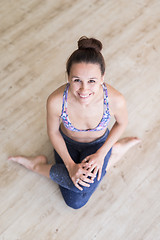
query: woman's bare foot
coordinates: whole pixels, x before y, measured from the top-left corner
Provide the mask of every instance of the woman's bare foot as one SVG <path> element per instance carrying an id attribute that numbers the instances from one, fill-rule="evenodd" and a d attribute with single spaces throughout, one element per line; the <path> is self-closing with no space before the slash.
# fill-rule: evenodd
<path id="1" fill-rule="evenodd" d="M 18 156 L 14 157 L 10 157 L 7 159 L 18 163 L 22 165 L 28 169 L 33 170 L 31 171 L 36 171 L 36 166 L 40 164 L 47 164 L 47 158 L 43 155 L 38 155 L 40 156 L 32 157 Z"/>
<path id="2" fill-rule="evenodd" d="M 116 164 L 127 151 L 131 148 L 137 144 L 141 142 L 141 140 L 139 138 L 135 137 L 128 137 L 124 138 L 120 140 L 113 145 L 112 152 L 107 168 L 107 169 L 111 167 Z"/>

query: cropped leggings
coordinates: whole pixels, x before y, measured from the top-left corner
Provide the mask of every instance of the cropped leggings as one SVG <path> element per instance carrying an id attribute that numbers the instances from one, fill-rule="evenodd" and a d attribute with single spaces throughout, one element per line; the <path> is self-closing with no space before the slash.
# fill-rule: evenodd
<path id="1" fill-rule="evenodd" d="M 90 187 L 88 187 L 80 186 L 84 189 L 82 191 L 77 188 L 76 188 L 71 179 L 63 161 L 56 151 L 54 150 L 56 164 L 53 165 L 50 170 L 50 178 L 58 184 L 63 197 L 67 205 L 72 208 L 77 209 L 82 207 L 86 204 L 93 193 L 98 186 L 102 179 L 106 173 L 106 168 L 111 154 L 112 148 L 111 148 L 107 154 L 104 160 L 103 168 L 102 169 L 102 173 L 100 181 L 97 180 L 97 175 L 93 182 L 95 183 L 90 183 Z M 66 144 L 69 153 L 71 157 L 74 161 L 76 164 L 81 163 L 84 158 L 90 155 L 95 153 L 104 143 L 106 140 L 109 133 L 109 130 L 107 129 L 104 135 L 96 140 L 88 143 L 84 143 L 75 141 L 66 136 L 60 129 L 60 132 Z"/>

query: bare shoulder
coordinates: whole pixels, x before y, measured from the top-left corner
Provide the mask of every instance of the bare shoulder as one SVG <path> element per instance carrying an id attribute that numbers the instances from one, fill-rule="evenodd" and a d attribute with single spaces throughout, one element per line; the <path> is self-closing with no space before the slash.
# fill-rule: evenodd
<path id="1" fill-rule="evenodd" d="M 126 108 L 126 101 L 124 96 L 117 90 L 110 85 L 106 83 L 108 93 L 109 103 L 110 109 L 113 113 L 117 110 L 119 109 Z"/>
<path id="2" fill-rule="evenodd" d="M 63 95 L 66 85 L 65 83 L 64 85 L 63 85 L 58 88 L 53 92 L 50 94 L 47 100 L 47 109 L 49 112 L 56 113 L 60 116 L 62 107 L 63 99 Z"/>

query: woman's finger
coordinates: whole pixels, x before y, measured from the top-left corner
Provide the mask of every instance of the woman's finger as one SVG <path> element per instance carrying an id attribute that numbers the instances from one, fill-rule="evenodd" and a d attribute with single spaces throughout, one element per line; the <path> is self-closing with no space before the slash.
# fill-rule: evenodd
<path id="1" fill-rule="evenodd" d="M 81 176 L 83 177 L 80 177 L 80 181 L 81 180 L 88 183 L 92 183 L 95 182 L 91 179 L 85 176 Z"/>
<path id="2" fill-rule="evenodd" d="M 85 187 L 90 187 L 90 184 L 88 184 L 80 179 L 78 183 L 79 184 Z"/>
<path id="3" fill-rule="evenodd" d="M 90 169 L 86 171 L 84 175 L 87 177 L 95 178 L 96 176 Z"/>
<path id="4" fill-rule="evenodd" d="M 98 166 L 96 166 L 93 171 L 93 173 L 96 177 L 97 175 L 97 173 L 99 169 Z"/>
<path id="5" fill-rule="evenodd" d="M 85 157 L 82 161 L 82 163 L 86 163 L 89 159 L 89 156 Z"/>
<path id="6" fill-rule="evenodd" d="M 82 167 L 83 169 L 87 169 L 89 167 L 88 163 L 82 163 Z"/>
<path id="7" fill-rule="evenodd" d="M 79 172 L 78 175 L 80 176 L 84 175 L 82 176 L 90 177 L 94 177 L 94 175 L 91 171 L 90 168 L 84 169 L 86 168 L 82 168 Z"/>
<path id="8" fill-rule="evenodd" d="M 79 181 L 73 184 L 81 191 L 84 189 L 78 185 Z"/>
<path id="9" fill-rule="evenodd" d="M 100 181 L 101 177 L 102 169 L 100 167 L 98 171 L 98 176 L 97 180 Z"/>
<path id="10" fill-rule="evenodd" d="M 93 171 L 97 166 L 98 165 L 94 164 L 90 167 L 89 171 L 95 175 L 93 172 Z"/>

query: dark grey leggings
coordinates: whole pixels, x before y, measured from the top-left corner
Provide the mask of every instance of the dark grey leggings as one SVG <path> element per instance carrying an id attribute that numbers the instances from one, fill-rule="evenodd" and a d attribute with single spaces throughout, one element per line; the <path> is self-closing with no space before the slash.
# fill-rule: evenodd
<path id="1" fill-rule="evenodd" d="M 82 186 L 83 190 L 84 191 L 81 191 L 77 188 L 75 186 L 72 181 L 66 168 L 63 161 L 55 150 L 54 151 L 56 164 L 53 165 L 50 170 L 50 178 L 58 184 L 59 184 L 60 189 L 63 197 L 67 205 L 75 209 L 76 209 L 80 208 L 86 204 L 93 193 L 98 186 L 102 179 L 106 173 L 106 168 L 111 154 L 112 148 L 111 148 L 109 152 L 107 154 L 104 160 L 103 168 L 102 169 L 102 173 L 100 181 L 97 180 L 97 176 L 94 180 L 94 183 L 91 183 L 89 188 L 87 187 Z M 109 130 L 107 129 L 104 135 L 98 139 L 94 141 L 89 143 L 85 143 L 77 142 L 73 140 L 68 137 L 60 130 L 66 144 L 68 150 L 71 157 L 74 161 L 76 163 L 81 163 L 82 160 L 86 157 L 90 155 L 95 153 L 104 143 L 109 133 Z"/>

